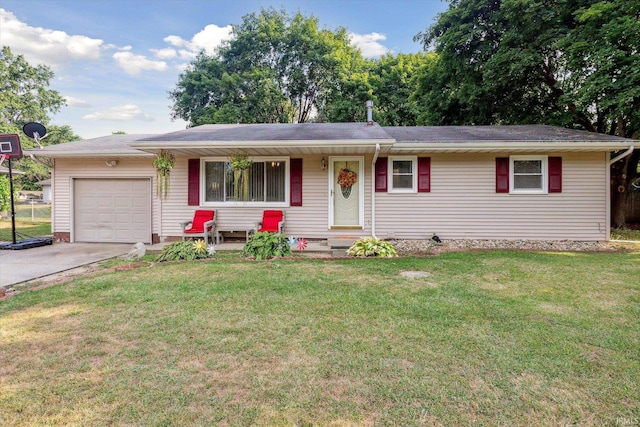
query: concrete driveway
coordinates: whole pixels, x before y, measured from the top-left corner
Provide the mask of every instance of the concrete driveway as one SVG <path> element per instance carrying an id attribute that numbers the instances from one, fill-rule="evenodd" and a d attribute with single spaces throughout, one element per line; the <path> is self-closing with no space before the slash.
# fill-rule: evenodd
<path id="1" fill-rule="evenodd" d="M 40 278 L 103 260 L 126 254 L 134 246 L 130 244 L 88 243 L 55 243 L 52 245 L 22 250 L 0 250 L 0 286 L 4 287 Z"/>

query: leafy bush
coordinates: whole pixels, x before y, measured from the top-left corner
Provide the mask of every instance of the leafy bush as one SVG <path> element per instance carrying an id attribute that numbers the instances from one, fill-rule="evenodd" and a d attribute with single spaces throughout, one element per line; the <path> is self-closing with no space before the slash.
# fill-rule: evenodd
<path id="1" fill-rule="evenodd" d="M 213 245 L 208 245 L 201 239 L 197 240 L 191 241 L 184 241 L 172 243 L 164 247 L 157 260 L 159 262 L 183 260 L 190 260 L 203 259 L 212 256 L 215 252 Z"/>
<path id="2" fill-rule="evenodd" d="M 348 255 L 359 257 L 396 257 L 398 255 L 393 245 L 389 242 L 384 241 L 374 237 L 363 237 L 354 243 L 347 251 Z"/>
<path id="3" fill-rule="evenodd" d="M 252 237 L 244 246 L 242 252 L 242 256 L 254 258 L 258 260 L 268 259 L 276 257 L 288 256 L 292 254 L 290 245 L 288 239 L 282 234 L 278 234 L 267 232 L 256 232 Z"/>

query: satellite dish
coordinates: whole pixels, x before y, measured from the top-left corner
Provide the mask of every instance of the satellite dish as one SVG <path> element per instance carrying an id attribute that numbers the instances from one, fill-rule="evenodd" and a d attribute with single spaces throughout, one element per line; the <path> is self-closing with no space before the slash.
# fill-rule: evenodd
<path id="1" fill-rule="evenodd" d="M 44 138 L 47 132 L 45 126 L 40 123 L 36 122 L 29 122 L 23 126 L 23 132 L 31 138 L 36 139 Z"/>
<path id="2" fill-rule="evenodd" d="M 42 146 L 39 141 L 47 136 L 47 132 L 45 126 L 40 123 L 36 122 L 28 122 L 23 127 L 23 132 L 29 137 L 35 140 L 39 147 L 42 148 Z"/>

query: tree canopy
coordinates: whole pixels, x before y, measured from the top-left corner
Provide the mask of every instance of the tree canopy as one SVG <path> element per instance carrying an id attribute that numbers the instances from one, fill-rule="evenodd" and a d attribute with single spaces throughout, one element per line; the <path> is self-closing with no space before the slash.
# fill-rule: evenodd
<path id="1" fill-rule="evenodd" d="M 435 62 L 422 69 L 412 98 L 421 110 L 418 123 L 431 125 L 494 124 L 524 124 L 543 123 L 638 139 L 640 135 L 640 3 L 623 0 L 572 0 L 561 2 L 550 2 L 542 0 L 452 0 L 448 10 L 438 16 L 437 22 L 415 37 L 428 49 L 434 47 L 438 55 Z M 611 172 L 614 179 L 614 224 L 624 226 L 624 207 L 631 182 L 637 176 L 638 152 L 616 164 Z"/>
<path id="2" fill-rule="evenodd" d="M 59 111 L 61 107 L 65 105 L 65 101 L 58 91 L 49 89 L 49 84 L 54 75 L 49 67 L 43 65 L 31 66 L 22 55 L 14 55 L 9 47 L 3 46 L 0 55 L 0 129 L 0 133 L 14 133 L 21 136 L 21 144 L 24 149 L 35 148 L 35 143 L 21 132 L 24 124 L 34 121 L 47 125 L 47 138 L 41 141 L 43 145 L 50 145 L 79 139 L 69 126 L 60 126 L 48 125 L 51 114 Z M 50 174 L 49 168 L 44 165 L 27 158 L 23 158 L 15 163 L 25 174 L 16 177 L 16 186 L 25 189 L 36 189 L 35 182 L 48 178 Z"/>
<path id="3" fill-rule="evenodd" d="M 341 75 L 348 72 L 351 63 L 360 59 L 360 52 L 350 44 L 347 32 L 343 27 L 333 31 L 320 27 L 317 18 L 304 16 L 300 13 L 290 16 L 285 12 L 270 8 L 244 16 L 241 24 L 232 26 L 232 39 L 224 43 L 213 57 L 201 53 L 180 78 L 176 89 L 169 94 L 173 102 L 173 118 L 179 117 L 194 125 L 205 123 L 273 123 L 306 122 L 312 120 L 335 88 Z"/>

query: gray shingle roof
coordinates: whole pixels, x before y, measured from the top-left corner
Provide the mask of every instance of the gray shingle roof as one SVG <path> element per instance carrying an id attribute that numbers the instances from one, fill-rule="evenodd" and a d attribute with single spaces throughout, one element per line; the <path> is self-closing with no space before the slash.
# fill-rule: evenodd
<path id="1" fill-rule="evenodd" d="M 544 125 L 505 125 L 503 126 L 426 126 L 404 127 L 382 127 L 386 132 L 398 142 L 427 142 L 431 143 L 460 142 L 481 142 L 485 141 L 506 142 L 516 141 L 521 142 L 619 142 L 630 141 L 628 139 L 603 134 Z"/>
<path id="2" fill-rule="evenodd" d="M 368 125 L 364 123 L 305 123 L 301 124 L 238 124 L 204 125 L 166 134 L 153 136 L 140 141 L 169 141 L 173 142 L 184 141 L 312 141 L 363 140 L 387 140 L 392 138 L 378 124 Z"/>
<path id="3" fill-rule="evenodd" d="M 97 155 L 148 155 L 131 147 L 129 143 L 154 135 L 152 134 L 118 134 L 83 140 L 74 141 L 55 145 L 46 146 L 41 149 L 26 150 L 27 154 L 41 154 L 45 156 L 55 154 L 63 155 L 72 153 L 76 154 Z"/>
<path id="4" fill-rule="evenodd" d="M 543 125 L 499 126 L 428 126 L 406 127 L 381 127 L 377 124 L 369 125 L 365 123 L 308 123 L 302 124 L 205 125 L 166 134 L 109 135 L 102 137 L 47 146 L 42 149 L 25 150 L 26 155 L 33 154 L 45 157 L 70 157 L 151 156 L 158 148 L 176 149 L 192 145 L 208 151 L 219 146 L 234 146 L 234 142 L 238 142 L 237 147 L 241 147 L 243 142 L 255 147 L 262 146 L 266 147 L 281 142 L 282 149 L 298 147 L 320 147 L 352 142 L 354 146 L 366 147 L 373 143 L 385 143 L 401 150 L 415 144 L 416 148 L 427 145 L 432 149 L 457 149 L 465 144 L 480 149 L 487 143 L 499 146 L 523 149 L 532 148 L 541 144 L 548 148 L 577 145 L 582 150 L 618 150 L 634 142 L 628 139 L 607 135 Z"/>

